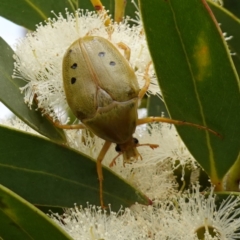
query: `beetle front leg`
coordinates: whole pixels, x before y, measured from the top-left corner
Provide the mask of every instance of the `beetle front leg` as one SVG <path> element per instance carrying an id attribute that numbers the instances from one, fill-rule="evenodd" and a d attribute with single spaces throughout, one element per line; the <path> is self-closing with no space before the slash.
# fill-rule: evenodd
<path id="1" fill-rule="evenodd" d="M 148 74 L 150 66 L 152 63 L 152 61 L 150 61 L 147 66 L 145 72 L 144 76 L 145 82 L 144 86 L 143 86 L 138 95 L 138 98 L 141 99 L 143 98 L 145 94 L 148 90 L 150 84 L 150 80 L 151 80 L 149 76 L 149 72 Z"/>
<path id="2" fill-rule="evenodd" d="M 188 122 L 176 120 L 171 119 L 162 117 L 145 117 L 147 118 L 139 119 L 137 121 L 137 125 L 140 125 L 148 123 L 159 122 L 168 123 L 176 125 L 187 125 L 191 126 L 208 131 L 221 138 L 223 137 L 220 134 L 205 126 L 200 125 Z"/>
<path id="3" fill-rule="evenodd" d="M 109 165 L 109 167 L 114 167 L 112 166 L 116 165 L 116 161 L 119 156 L 123 154 L 121 153 L 119 153 L 111 162 Z"/>
<path id="4" fill-rule="evenodd" d="M 115 0 L 115 5 L 114 18 L 115 22 L 120 23 L 123 19 L 126 5 L 126 1 L 124 0 Z"/>
<path id="5" fill-rule="evenodd" d="M 154 150 L 154 149 L 159 147 L 159 145 L 157 144 L 151 144 L 145 143 L 147 144 L 138 144 L 137 147 L 145 146 L 149 146 L 150 148 Z"/>
<path id="6" fill-rule="evenodd" d="M 105 142 L 98 156 L 97 161 L 97 171 L 99 182 L 100 201 L 102 209 L 103 208 L 107 208 L 104 206 L 103 197 L 103 177 L 102 168 L 102 164 L 101 164 L 104 158 L 104 157 L 106 154 L 111 145 L 111 142 L 105 141 Z"/>
<path id="7" fill-rule="evenodd" d="M 111 24 L 111 20 L 107 13 L 107 12 L 102 4 L 100 0 L 91 0 L 91 2 L 97 12 L 100 13 L 103 11 L 104 11 L 104 17 L 105 21 L 104 24 L 106 27 L 110 25 Z"/>

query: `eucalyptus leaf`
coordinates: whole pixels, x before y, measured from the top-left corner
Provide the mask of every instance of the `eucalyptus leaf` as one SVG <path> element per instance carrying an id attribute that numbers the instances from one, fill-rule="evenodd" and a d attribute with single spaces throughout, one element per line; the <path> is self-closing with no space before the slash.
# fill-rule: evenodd
<path id="1" fill-rule="evenodd" d="M 240 153 L 239 156 L 237 160 L 226 175 L 224 179 L 225 186 L 225 190 L 230 192 L 231 191 L 240 192 L 239 181 L 240 163 Z"/>
<path id="2" fill-rule="evenodd" d="M 144 23 L 144 27 L 155 68 L 164 99 L 171 117 L 178 120 L 186 121 L 202 125 L 214 130 L 222 135 L 224 139 L 220 139 L 209 132 L 185 126 L 178 126 L 177 129 L 180 136 L 192 154 L 210 176 L 213 183 L 217 185 L 217 189 L 221 189 L 221 180 L 238 157 L 240 144 L 240 130 L 239 126 L 240 118 L 239 112 L 240 106 L 239 79 L 237 74 L 222 33 L 209 7 L 205 1 L 193 0 L 176 0 L 160 1 L 156 0 L 148 1 L 140 0 L 140 5 L 141 13 Z"/>
<path id="3" fill-rule="evenodd" d="M 227 38 L 231 37 L 231 39 L 227 41 L 227 43 L 232 54 L 232 58 L 234 62 L 234 64 L 238 73 L 239 76 L 240 72 L 240 23 L 240 19 L 235 16 L 224 8 L 219 6 L 219 5 L 209 2 L 209 6 L 210 6 L 217 20 L 220 24 L 221 30 L 225 33 Z"/>
<path id="4" fill-rule="evenodd" d="M 151 95 L 148 99 L 147 109 L 148 111 L 148 116 L 160 116 L 169 117 L 169 115 L 166 107 L 162 99 L 161 99 L 157 96 Z"/>
<path id="5" fill-rule="evenodd" d="M 29 134 L 1 126 L 0 129 L 0 183 L 4 185 L 24 198 L 33 204 L 39 206 L 52 207 L 73 207 L 74 203 L 84 205 L 88 202 L 100 206 L 99 193 L 99 183 L 97 178 L 96 161 L 64 145 L 60 145 L 42 138 Z M 116 175 L 110 170 L 103 167 L 103 174 L 104 178 L 103 187 L 103 195 L 105 205 L 110 204 L 112 205 L 111 209 L 119 210 L 120 206 L 128 207 L 137 202 L 145 205 L 150 203 L 147 197 L 127 183 L 123 179 Z"/>
<path id="6" fill-rule="evenodd" d="M 7 188 L 0 184 L 0 237 L 7 240 L 9 239 L 24 240 L 31 239 L 37 240 L 50 239 L 67 240 L 72 239 L 68 234 L 55 223 L 50 218 L 28 202 Z"/>
<path id="7" fill-rule="evenodd" d="M 29 1 L 21 0 L 10 0 L 6 1 L 4 0 L 0 0 L 0 15 L 15 23 L 24 27 L 30 30 L 36 30 L 36 24 L 38 24 L 45 21 L 49 18 L 53 18 L 55 16 L 52 14 L 52 10 L 57 16 L 60 12 L 64 16 L 67 8 L 69 12 L 74 12 L 77 8 L 86 9 L 91 10 L 89 11 L 94 11 L 93 5 L 92 5 L 90 0 L 86 0 L 82 1 L 78 0 L 57 0 L 59 1 L 51 0 L 33 0 Z M 114 1 L 110 0 L 103 0 L 102 3 L 109 12 L 110 15 L 114 16 L 114 7 L 115 9 Z M 126 7 L 126 14 L 134 18 L 136 9 L 134 5 L 128 0 Z"/>
<path id="8" fill-rule="evenodd" d="M 51 12 L 52 10 L 56 13 L 62 12 L 65 13 L 65 8 L 67 8 L 74 12 L 75 7 L 73 1 L 63 0 L 57 0 L 59 1 L 51 0 L 47 0 L 49 1 L 43 0 L 10 0 L 6 1 L 4 0 L 0 0 L 0 15 L 15 23 L 24 27 L 30 30 L 35 30 L 38 23 L 43 22 L 49 18 L 53 16 Z"/>
<path id="9" fill-rule="evenodd" d="M 224 8 L 228 9 L 230 11 L 235 14 L 239 19 L 240 17 L 240 1 L 238 0 L 225 0 L 223 1 L 224 5 L 223 3 Z"/>
<path id="10" fill-rule="evenodd" d="M 0 101 L 7 107 L 17 116 L 28 125 L 35 130 L 41 134 L 55 141 L 60 142 L 66 142 L 66 138 L 64 133 L 61 129 L 54 127 L 52 123 L 44 117 L 42 115 L 40 111 L 36 111 L 37 106 L 35 104 L 32 106 L 32 110 L 26 105 L 24 101 L 24 97 L 21 93 L 19 88 L 25 85 L 26 83 L 25 81 L 18 79 L 12 79 L 13 67 L 13 56 L 14 52 L 6 42 L 0 37 L 0 47 L 1 51 L 0 58 L 0 85 L 1 83 L 0 92 Z"/>

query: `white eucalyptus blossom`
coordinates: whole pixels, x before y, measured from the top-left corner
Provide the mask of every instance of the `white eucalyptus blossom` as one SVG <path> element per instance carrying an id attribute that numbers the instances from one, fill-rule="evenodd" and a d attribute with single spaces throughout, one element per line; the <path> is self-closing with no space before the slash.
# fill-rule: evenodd
<path id="1" fill-rule="evenodd" d="M 0 124 L 13 128 L 26 132 L 33 134 L 39 135 L 39 133 L 34 130 L 29 126 L 17 117 L 15 116 L 10 117 L 12 118 L 0 119 Z"/>
<path id="2" fill-rule="evenodd" d="M 90 205 L 86 208 L 76 206 L 72 209 L 68 209 L 64 215 L 60 216 L 56 214 L 52 214 L 51 217 L 61 226 L 66 230 L 66 232 L 76 240 L 101 240 L 99 239 L 110 240 L 114 239 L 121 240 L 133 240 L 137 239 L 142 240 L 153 239 L 149 237 L 148 228 L 144 226 L 145 220 L 140 216 L 138 220 L 136 215 L 131 213 L 130 209 L 120 209 L 118 213 L 110 211 L 111 212 L 103 211 L 100 207 L 90 206 Z"/>
<path id="3" fill-rule="evenodd" d="M 240 218 L 238 218 L 240 213 L 239 204 L 240 206 L 240 199 L 230 196 L 217 207 L 216 202 L 217 197 L 213 193 L 214 187 L 211 187 L 207 195 L 201 194 L 199 185 L 193 185 L 191 190 L 180 195 L 175 199 L 171 200 L 159 201 L 153 206 L 144 207 L 140 205 L 135 205 L 129 209 L 120 209 L 117 213 L 112 211 L 108 212 L 96 207 L 90 205 L 86 208 L 76 206 L 72 209 L 68 209 L 63 216 L 52 214 L 51 217 L 69 233 L 75 240 L 82 239 L 87 240 L 98 239 L 111 240 L 109 239 L 126 240 L 181 240 L 198 240 L 202 239 L 209 240 L 236 240 L 240 238 Z"/>
<path id="4" fill-rule="evenodd" d="M 179 196 L 176 202 L 173 202 L 169 208 L 172 211 L 166 212 L 164 211 L 165 230 L 167 239 L 171 239 L 196 240 L 200 239 L 211 240 L 235 240 L 240 239 L 240 197 L 230 196 L 217 207 L 216 204 L 216 200 L 218 200 L 218 196 L 214 194 L 214 187 L 211 187 L 205 194 L 200 191 L 200 185 L 193 185 L 192 189 Z"/>

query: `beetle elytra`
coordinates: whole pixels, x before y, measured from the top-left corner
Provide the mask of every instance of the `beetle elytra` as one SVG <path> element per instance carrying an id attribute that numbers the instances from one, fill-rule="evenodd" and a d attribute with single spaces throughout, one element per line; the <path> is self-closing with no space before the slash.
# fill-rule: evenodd
<path id="1" fill-rule="evenodd" d="M 82 129 L 86 128 L 99 137 L 106 140 L 97 158 L 97 171 L 100 187 L 100 202 L 102 207 L 104 207 L 103 196 L 103 176 L 101 163 L 112 142 L 116 144 L 116 151 L 119 152 L 118 156 L 122 154 L 124 164 L 142 157 L 136 148 L 140 146 L 148 146 L 153 149 L 159 146 L 155 144 L 139 144 L 137 139 L 132 137 L 137 125 L 153 122 L 163 122 L 180 125 L 188 125 L 209 131 L 216 135 L 220 135 L 207 127 L 183 121 L 179 121 L 161 117 L 147 117 L 142 119 L 138 119 L 137 110 L 139 99 L 142 99 L 148 89 L 150 82 L 148 72 L 151 62 L 147 66 L 145 72 L 145 85 L 140 90 L 134 70 L 130 66 L 128 60 L 130 56 L 130 50 L 124 43 L 119 43 L 118 47 L 124 50 L 125 57 L 119 52 L 118 48 L 106 39 L 98 36 L 85 36 L 75 41 L 67 50 L 63 59 L 63 80 L 64 88 L 68 104 L 76 117 L 81 120 L 82 124 L 72 125 L 62 125 L 55 123 L 56 126 L 64 129 Z M 110 166 L 115 164 L 115 159 L 111 162 Z"/>

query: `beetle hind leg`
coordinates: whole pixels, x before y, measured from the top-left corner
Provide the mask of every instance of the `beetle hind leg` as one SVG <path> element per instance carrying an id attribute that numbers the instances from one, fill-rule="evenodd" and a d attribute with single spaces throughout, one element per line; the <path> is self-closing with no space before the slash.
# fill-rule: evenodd
<path id="1" fill-rule="evenodd" d="M 98 156 L 97 161 L 97 171 L 99 183 L 99 189 L 100 199 L 100 203 L 102 208 L 107 208 L 104 206 L 103 195 L 103 177 L 102 168 L 102 164 L 101 164 L 108 150 L 111 145 L 111 142 L 106 141 L 103 146 Z"/>

